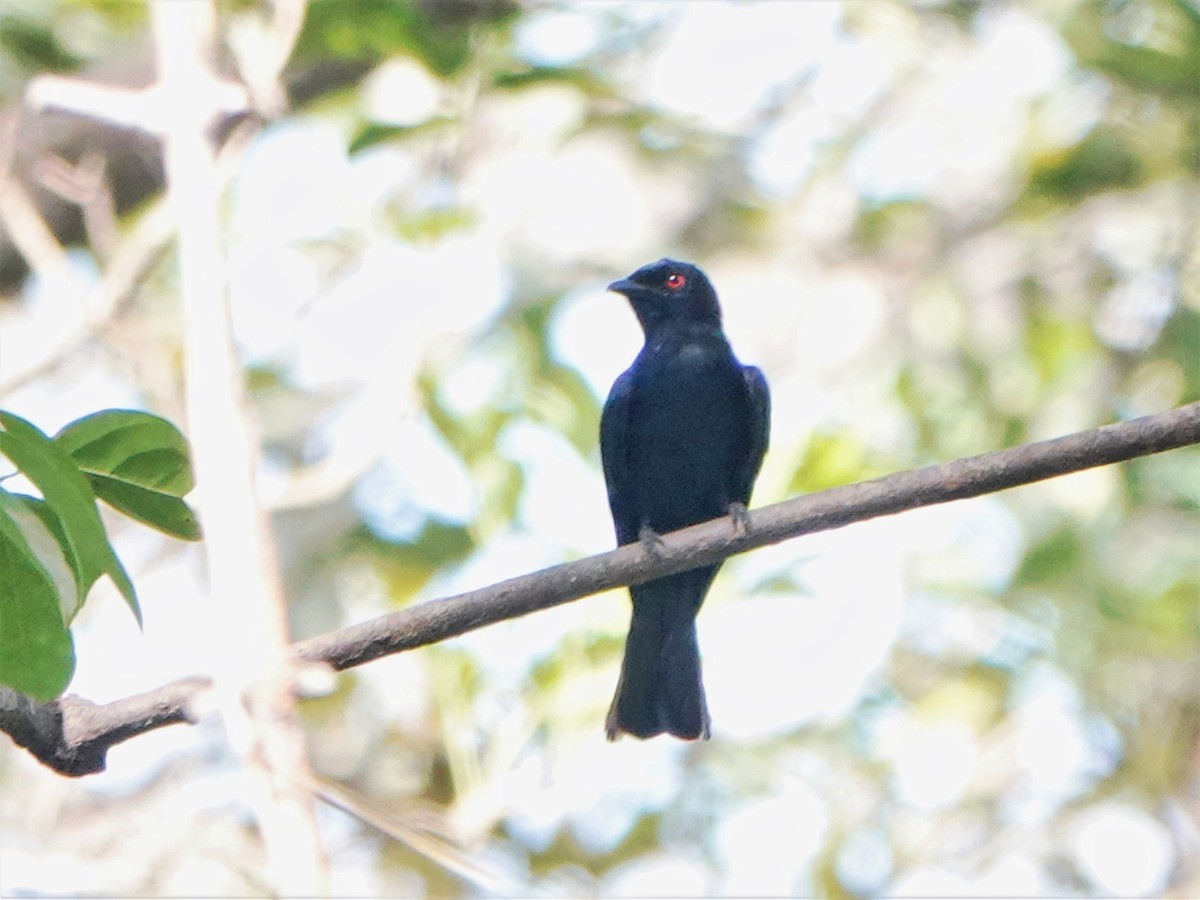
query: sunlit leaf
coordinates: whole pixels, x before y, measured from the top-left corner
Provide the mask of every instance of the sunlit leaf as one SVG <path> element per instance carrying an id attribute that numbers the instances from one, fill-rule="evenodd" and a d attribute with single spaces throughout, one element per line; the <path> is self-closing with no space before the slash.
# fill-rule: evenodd
<path id="1" fill-rule="evenodd" d="M 0 51 L 29 70 L 72 71 L 80 66 L 81 60 L 64 47 L 54 34 L 54 29 L 46 24 L 27 20 L 14 15 L 7 15 L 0 22 Z"/>
<path id="2" fill-rule="evenodd" d="M 1027 192 L 1034 196 L 1051 198 L 1057 201 L 1079 200 L 1091 194 L 1106 190 L 1134 185 L 1141 175 L 1141 166 L 1137 158 L 1117 133 L 1111 130 L 1098 130 L 1076 146 L 1055 154 L 1046 154 L 1034 159 Z"/>
<path id="3" fill-rule="evenodd" d="M 22 533 L 31 552 L 50 577 L 58 594 L 64 620 L 70 622 L 85 599 L 79 590 L 77 576 L 78 566 L 61 521 L 44 500 L 26 495 L 8 495 L 0 490 L 0 503 L 5 504 L 7 513 Z"/>
<path id="4" fill-rule="evenodd" d="M 1054 582 L 1066 577 L 1080 562 L 1084 553 L 1084 542 L 1076 530 L 1067 525 L 1042 540 L 1027 553 L 1015 577 L 1015 583 L 1019 585 L 1042 585 Z"/>
<path id="5" fill-rule="evenodd" d="M 140 624 L 141 615 L 134 588 L 108 540 L 90 485 L 67 452 L 29 422 L 10 413 L 0 411 L 0 449 L 40 491 L 44 499 L 61 522 L 68 546 L 77 564 L 77 581 L 81 596 L 85 595 L 98 578 L 107 573 L 121 592 Z"/>
<path id="6" fill-rule="evenodd" d="M 352 3 L 320 2 L 308 4 L 303 29 L 296 50 L 297 57 L 365 59 L 378 59 L 399 54 L 409 54 L 420 60 L 435 74 L 447 76 L 459 71 L 470 58 L 474 28 L 479 23 L 498 23 L 513 13 L 515 4 L 499 0 L 489 3 L 458 4 L 454 3 L 425 4 L 408 0 L 356 0 Z M 470 15 L 455 15 L 464 10 Z"/>
<path id="7" fill-rule="evenodd" d="M 350 142 L 347 151 L 352 156 L 364 150 L 383 144 L 401 140 L 452 124 L 454 120 L 447 117 L 436 117 L 415 125 L 390 125 L 377 122 L 369 122 L 359 129 Z"/>
<path id="8" fill-rule="evenodd" d="M 40 700 L 48 701 L 62 693 L 73 675 L 75 663 L 73 642 L 60 608 L 60 593 L 54 578 L 38 556 L 47 557 L 47 546 L 35 549 L 27 539 L 29 519 L 20 524 L 11 513 L 20 506 L 12 496 L 0 490 L 0 641 L 0 683 Z"/>
<path id="9" fill-rule="evenodd" d="M 88 479 L 96 496 L 128 515 L 167 534 L 187 540 L 199 540 L 200 532 L 194 513 L 181 498 L 195 486 L 186 440 L 174 425 L 161 418 L 144 412 L 124 410 L 107 410 L 73 421 L 55 436 L 54 442 L 68 453 Z"/>

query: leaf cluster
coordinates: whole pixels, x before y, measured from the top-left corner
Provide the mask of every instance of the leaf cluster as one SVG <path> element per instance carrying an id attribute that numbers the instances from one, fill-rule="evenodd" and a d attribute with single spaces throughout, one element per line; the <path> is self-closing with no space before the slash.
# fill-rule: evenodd
<path id="1" fill-rule="evenodd" d="M 75 654 L 70 627 L 96 582 L 107 574 L 141 625 L 141 611 L 134 586 L 114 550 L 96 502 L 100 499 L 116 510 L 167 535 L 189 541 L 199 540 L 200 530 L 193 512 L 182 498 L 195 486 L 186 441 L 175 425 L 150 413 L 128 410 L 104 410 L 73 421 L 51 437 L 26 420 L 10 412 L 0 411 L 0 452 L 40 494 L 19 493 L 0 486 L 0 683 L 44 701 L 61 694 L 74 674 Z"/>

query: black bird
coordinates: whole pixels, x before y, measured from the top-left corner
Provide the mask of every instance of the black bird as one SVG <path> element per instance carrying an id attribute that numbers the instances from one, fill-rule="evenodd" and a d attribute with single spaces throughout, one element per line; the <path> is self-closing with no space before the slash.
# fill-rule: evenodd
<path id="1" fill-rule="evenodd" d="M 728 514 L 739 528 L 767 446 L 770 414 L 768 386 L 760 369 L 740 364 L 723 333 L 717 295 L 704 273 L 693 265 L 663 258 L 608 286 L 628 298 L 644 332 L 644 346 L 629 369 L 616 380 L 605 405 L 600 424 L 600 446 L 609 500 L 619 546 L 639 540 L 652 547 L 659 535 Z M 694 619 L 720 565 L 711 565 L 631 587 L 633 610 L 620 679 L 605 727 L 610 741 L 627 732 L 643 739 L 665 732 L 684 739 L 708 738 L 710 733 Z"/>

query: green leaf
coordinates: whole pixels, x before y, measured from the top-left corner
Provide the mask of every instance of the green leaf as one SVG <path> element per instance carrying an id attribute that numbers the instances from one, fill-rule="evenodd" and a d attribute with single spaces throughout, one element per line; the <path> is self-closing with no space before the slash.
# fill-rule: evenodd
<path id="1" fill-rule="evenodd" d="M 59 41 L 52 28 L 47 23 L 32 21 L 9 15 L 0 25 L 0 50 L 26 70 L 31 72 L 46 71 L 68 72 L 77 69 L 83 61 L 73 54 Z"/>
<path id="2" fill-rule="evenodd" d="M 54 442 L 68 453 L 87 478 L 96 496 L 123 513 L 169 535 L 186 540 L 198 540 L 201 535 L 194 513 L 182 499 L 195 485 L 186 440 L 173 424 L 149 413 L 126 410 L 107 410 L 75 420 L 55 435 Z"/>
<path id="3" fill-rule="evenodd" d="M 1032 170 L 1026 192 L 1030 196 L 1046 199 L 1057 204 L 1075 202 L 1095 193 L 1134 186 L 1143 176 L 1142 163 L 1123 138 L 1115 129 L 1099 127 L 1076 146 L 1059 152 L 1042 154 L 1030 162 Z"/>
<path id="4" fill-rule="evenodd" d="M 52 700 L 66 688 L 74 672 L 75 658 L 72 638 L 59 607 L 60 597 L 55 581 L 26 539 L 29 521 L 40 522 L 37 516 L 27 512 L 21 524 L 10 514 L 21 506 L 13 496 L 0 489 L 0 681 L 14 689 L 42 701 Z"/>
<path id="5" fill-rule="evenodd" d="M 126 410 L 105 410 L 72 421 L 55 435 L 54 442 L 69 453 L 82 470 L 107 474 L 122 473 L 131 481 L 182 497 L 195 486 L 189 459 L 189 449 L 185 438 L 173 424 L 162 418 L 142 411 Z"/>
<path id="6" fill-rule="evenodd" d="M 1042 539 L 1027 552 L 1014 579 L 1015 585 L 1031 587 L 1043 587 L 1072 578 L 1084 563 L 1086 552 L 1086 543 L 1080 533 L 1069 525 L 1065 525 Z"/>
<path id="7" fill-rule="evenodd" d="M 0 506 L 17 526 L 34 557 L 51 578 L 57 592 L 64 621 L 69 623 L 82 605 L 84 598 L 79 591 L 76 575 L 80 567 L 71 548 L 61 521 L 44 500 L 26 495 L 10 495 L 0 490 Z"/>
<path id="8" fill-rule="evenodd" d="M 183 540 L 198 541 L 202 536 L 199 524 L 193 511 L 183 500 L 168 494 L 148 490 L 138 485 L 117 479 L 86 473 L 96 496 L 123 513 L 170 536 Z"/>
<path id="9" fill-rule="evenodd" d="M 141 615 L 134 588 L 110 544 L 98 512 L 91 487 L 69 454 L 29 422 L 8 412 L 0 411 L 0 449 L 40 491 L 45 501 L 61 522 L 67 546 L 76 565 L 76 578 L 81 597 L 85 595 L 98 578 L 107 573 L 126 599 L 140 626 Z"/>
<path id="10" fill-rule="evenodd" d="M 352 138 L 347 153 L 352 156 L 362 151 L 378 145 L 404 139 L 455 124 L 455 119 L 443 116 L 439 116 L 415 125 L 391 125 L 374 122 L 370 122 L 361 127 Z"/>
<path id="11" fill-rule="evenodd" d="M 790 493 L 813 493 L 829 488 L 854 482 L 878 474 L 867 461 L 867 449 L 852 433 L 818 433 L 811 436 L 801 459 L 796 467 L 788 488 Z"/>
<path id="12" fill-rule="evenodd" d="M 303 30 L 298 39 L 294 58 L 298 60 L 333 58 L 371 60 L 403 55 L 414 56 L 437 75 L 447 77 L 459 72 L 472 58 L 472 51 L 479 41 L 479 26 L 502 21 L 513 13 L 514 5 L 502 1 L 491 4 L 420 3 L 413 0 L 356 0 L 352 3 L 320 2 L 308 4 Z M 477 10 L 477 14 L 464 20 L 455 21 L 454 11 L 465 6 Z"/>

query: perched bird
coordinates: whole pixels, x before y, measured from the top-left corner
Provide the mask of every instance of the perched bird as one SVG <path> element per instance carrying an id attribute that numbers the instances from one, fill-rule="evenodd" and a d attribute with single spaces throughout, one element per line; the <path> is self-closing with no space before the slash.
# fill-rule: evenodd
<path id="1" fill-rule="evenodd" d="M 767 447 L 770 415 L 768 386 L 760 369 L 738 362 L 723 331 L 717 295 L 705 274 L 696 266 L 663 258 L 608 286 L 628 298 L 644 332 L 644 346 L 628 370 L 616 380 L 604 407 L 600 427 L 600 445 L 609 501 L 619 546 L 639 540 L 652 547 L 662 534 L 728 514 L 737 528 L 743 525 L 752 488 Z M 619 682 L 606 724 L 609 741 L 627 733 L 644 739 L 665 732 L 684 739 L 709 738 L 710 721 L 705 700 L 694 619 L 720 565 L 710 565 L 632 587 L 632 617 Z"/>

